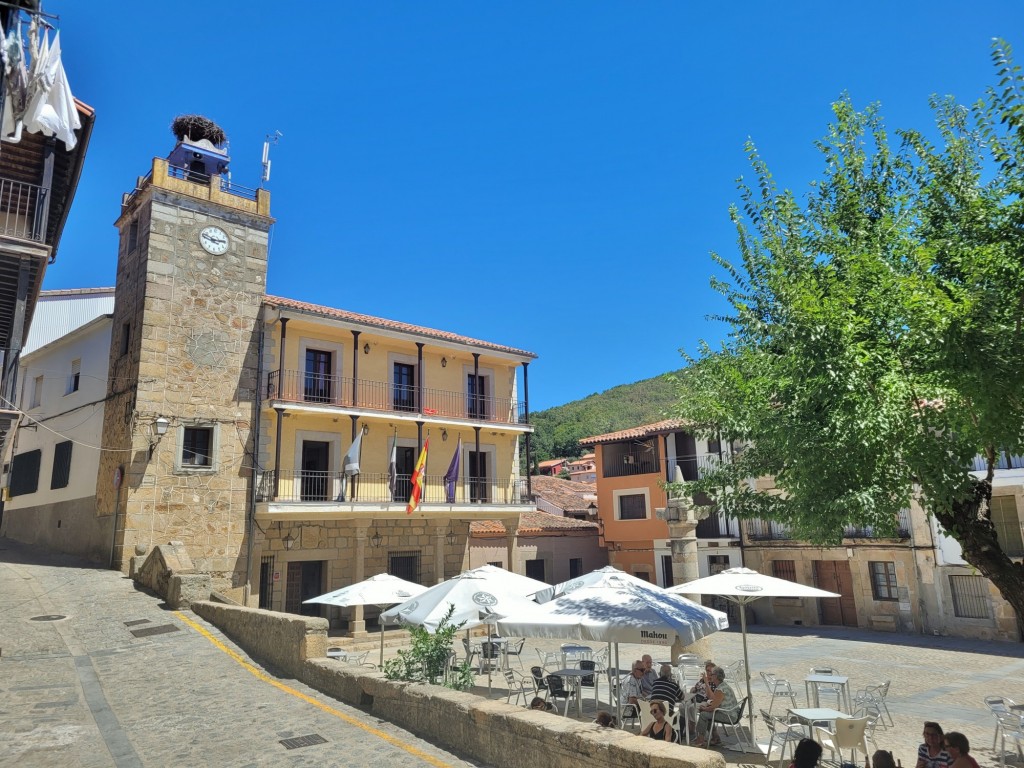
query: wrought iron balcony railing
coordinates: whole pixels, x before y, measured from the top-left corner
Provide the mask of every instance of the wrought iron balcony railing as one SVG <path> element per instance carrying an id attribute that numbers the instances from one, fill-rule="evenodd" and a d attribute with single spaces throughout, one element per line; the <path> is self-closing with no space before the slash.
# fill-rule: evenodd
<path id="1" fill-rule="evenodd" d="M 21 239 L 43 242 L 46 232 L 47 190 L 40 186 L 4 178 L 0 178 L 0 234 Z"/>
<path id="2" fill-rule="evenodd" d="M 753 541 L 778 540 L 790 540 L 794 539 L 788 526 L 774 521 L 755 519 L 749 519 L 744 522 L 748 538 Z M 884 534 L 879 530 L 869 526 L 864 527 L 848 526 L 844 528 L 843 539 L 865 538 L 869 539 L 893 538 L 893 535 Z M 906 539 L 911 538 L 911 521 L 909 509 L 902 509 L 897 516 L 895 538 Z"/>
<path id="3" fill-rule="evenodd" d="M 279 370 L 268 373 L 266 395 L 268 399 L 301 404 L 336 406 L 386 412 L 400 412 L 502 423 L 527 424 L 525 404 L 511 398 L 492 397 L 470 393 L 418 387 L 371 380 L 286 370 Z"/>
<path id="4" fill-rule="evenodd" d="M 388 503 L 407 504 L 412 493 L 411 475 L 398 475 L 394 484 L 390 486 L 388 473 L 362 473 L 354 478 L 349 478 L 338 472 L 291 470 L 266 470 L 259 475 L 257 485 L 257 499 L 262 502 L 309 503 Z M 443 475 L 426 475 L 421 504 L 531 505 L 525 477 L 502 481 L 492 478 L 463 477 L 455 485 L 453 498 L 448 497 Z"/>
<path id="5" fill-rule="evenodd" d="M 682 472 L 684 480 L 691 481 L 696 480 L 729 459 L 718 454 L 700 454 L 684 456 L 677 456 L 673 462 L 667 462 L 653 452 L 640 449 L 611 452 L 606 449 L 603 462 L 603 476 L 607 478 L 652 474 L 659 474 L 666 478 L 675 478 L 674 466 L 678 466 Z M 666 465 L 671 468 L 671 472 L 666 472 Z"/>
<path id="6" fill-rule="evenodd" d="M 1010 455 L 1008 452 L 1002 451 L 998 454 L 995 469 L 1019 469 L 1024 468 L 1024 456 Z M 987 471 L 987 459 L 982 455 L 978 455 L 974 458 L 972 467 L 973 471 L 983 472 Z"/>
<path id="7" fill-rule="evenodd" d="M 739 538 L 739 533 L 738 522 L 727 517 L 719 513 L 713 513 L 697 523 L 695 533 L 698 538 Z"/>

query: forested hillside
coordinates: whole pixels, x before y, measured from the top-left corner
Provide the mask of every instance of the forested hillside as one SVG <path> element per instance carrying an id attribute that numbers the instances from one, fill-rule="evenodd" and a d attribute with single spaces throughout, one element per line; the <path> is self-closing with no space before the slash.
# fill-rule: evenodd
<path id="1" fill-rule="evenodd" d="M 576 457 L 584 453 L 578 441 L 582 438 L 663 420 L 677 398 L 675 388 L 665 374 L 654 378 L 620 386 L 559 406 L 531 414 L 531 422 L 537 427 L 532 442 L 535 462 L 558 457 Z"/>

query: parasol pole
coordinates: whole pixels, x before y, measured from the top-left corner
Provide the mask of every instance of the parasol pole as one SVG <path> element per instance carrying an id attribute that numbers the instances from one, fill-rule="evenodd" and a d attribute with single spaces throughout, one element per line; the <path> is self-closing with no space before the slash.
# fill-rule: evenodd
<path id="1" fill-rule="evenodd" d="M 747 643 L 747 633 L 745 613 L 746 602 L 736 601 L 740 609 L 741 629 L 743 643 L 744 665 L 744 671 L 746 683 L 748 722 L 751 740 L 753 744 L 754 737 L 753 714 L 753 704 L 750 683 L 750 668 Z"/>
<path id="2" fill-rule="evenodd" d="M 384 622 L 379 614 L 378 616 L 378 621 L 380 632 L 380 652 L 378 669 L 382 669 L 384 658 L 384 645 L 385 641 L 384 632 Z M 384 605 L 378 605 L 378 607 L 382 613 L 386 606 Z"/>

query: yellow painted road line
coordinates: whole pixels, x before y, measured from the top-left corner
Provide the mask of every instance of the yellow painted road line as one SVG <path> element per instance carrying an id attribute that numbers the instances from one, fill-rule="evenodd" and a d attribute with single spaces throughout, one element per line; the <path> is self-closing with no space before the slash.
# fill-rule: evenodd
<path id="1" fill-rule="evenodd" d="M 260 680 L 268 683 L 282 691 L 300 699 L 341 720 L 386 741 L 437 768 L 451 768 L 451 764 L 442 761 L 424 752 L 416 747 L 406 743 L 385 732 L 370 726 L 301 692 L 282 683 L 250 663 L 246 658 L 232 650 L 212 635 L 209 631 L 180 612 L 174 612 L 179 619 L 205 637 L 215 646 Z"/>

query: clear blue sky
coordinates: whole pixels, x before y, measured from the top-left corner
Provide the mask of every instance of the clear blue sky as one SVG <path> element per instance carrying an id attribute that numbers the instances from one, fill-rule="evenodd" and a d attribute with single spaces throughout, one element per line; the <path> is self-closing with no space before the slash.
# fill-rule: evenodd
<path id="1" fill-rule="evenodd" d="M 47 288 L 113 285 L 120 196 L 175 142 L 167 127 L 176 114 L 201 113 L 220 123 L 231 139 L 233 181 L 256 187 L 263 136 L 278 129 L 284 136 L 273 150 L 272 207 L 275 216 L 268 290 L 275 294 L 434 327 L 531 350 L 541 357 L 530 368 L 531 407 L 536 410 L 681 367 L 680 349 L 722 337 L 723 327 L 704 318 L 722 305 L 709 286 L 711 249 L 733 256 L 736 242 L 726 213 L 746 168 L 742 143 L 752 136 L 782 184 L 802 192 L 822 168 L 811 143 L 825 132 L 831 102 L 847 90 L 858 105 L 880 100 L 889 128 L 929 126 L 928 95 L 940 92 L 973 102 L 994 79 L 989 53 L 994 35 L 1018 43 L 1024 61 L 1024 2 L 714 3 L 544 0 L 433 2 L 92 2 L 50 1 L 45 10 L 60 15 L 65 66 L 75 95 L 96 108 L 97 122 L 83 177 Z"/>

